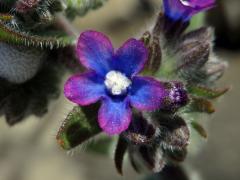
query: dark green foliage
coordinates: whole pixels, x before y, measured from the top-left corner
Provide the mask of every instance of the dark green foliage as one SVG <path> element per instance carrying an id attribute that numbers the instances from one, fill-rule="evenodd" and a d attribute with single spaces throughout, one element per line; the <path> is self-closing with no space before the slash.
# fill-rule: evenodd
<path id="1" fill-rule="evenodd" d="M 8 124 L 13 125 L 21 121 L 26 117 L 33 114 L 39 117 L 43 116 L 48 110 L 48 104 L 52 99 L 56 99 L 59 95 L 59 84 L 61 80 L 61 74 L 63 73 L 63 69 L 60 64 L 55 63 L 57 62 L 47 61 L 43 66 L 39 72 L 35 77 L 28 81 L 24 83 L 20 84 L 16 84 L 10 83 L 5 80 L 1 79 L 0 84 L 0 104 L 1 114 L 5 116 Z"/>
<path id="2" fill-rule="evenodd" d="M 55 16 L 58 11 L 63 13 L 70 14 L 72 18 L 78 15 L 85 15 L 88 10 L 96 8 L 103 4 L 104 0 L 90 0 L 88 1 L 84 0 L 78 1 L 66 0 L 17 0 L 15 1 L 8 1 L 0 2 L 0 22 L 0 40 L 6 42 L 14 44 L 35 47 L 48 48 L 52 49 L 55 48 L 64 47 L 69 45 L 73 45 L 74 41 L 76 37 L 72 37 L 68 34 L 64 33 L 64 29 L 56 29 L 59 25 L 59 18 Z"/>
<path id="3" fill-rule="evenodd" d="M 217 98 L 226 93 L 229 89 L 228 87 L 226 88 L 212 89 L 207 87 L 201 86 L 188 85 L 187 88 L 189 93 L 190 93 L 196 96 L 205 98 L 209 99 L 213 99 Z"/>
<path id="4" fill-rule="evenodd" d="M 66 0 L 66 3 L 67 7 L 65 11 L 68 18 L 71 19 L 75 18 L 77 16 L 83 16 L 91 9 L 96 9 L 102 6 L 105 1 L 108 1 L 106 0 L 82 0 L 78 1 L 72 0 Z"/>
<path id="5" fill-rule="evenodd" d="M 0 45 L 10 51 L 4 51 L 5 62 L 0 63 L 1 72 L 0 83 L 0 113 L 6 117 L 8 124 L 12 125 L 22 120 L 29 115 L 43 116 L 47 112 L 49 103 L 52 99 L 56 99 L 59 94 L 59 84 L 66 68 L 71 69 L 73 66 L 75 70 L 79 71 L 79 66 L 76 66 L 76 61 L 74 48 L 76 39 L 75 34 L 68 31 L 70 23 L 64 24 L 67 20 L 64 15 L 68 14 L 72 14 L 71 18 L 80 15 L 85 15 L 88 10 L 100 7 L 105 0 L 82 0 L 78 1 L 72 0 L 0 0 L 0 41 L 2 42 Z M 35 50 L 40 54 L 51 54 L 51 57 L 47 56 L 42 58 L 35 58 L 39 55 L 31 56 L 32 51 L 26 51 L 29 49 Z M 29 66 L 25 66 L 27 62 L 35 64 L 34 69 Z M 16 51 L 11 51 L 11 48 L 16 48 Z"/>
<path id="6" fill-rule="evenodd" d="M 82 108 L 78 106 L 74 107 L 72 111 L 71 111 L 63 122 L 61 127 L 56 137 L 59 145 L 66 150 L 69 150 L 77 146 L 87 140 L 91 138 L 97 134 L 101 132 L 101 130 L 98 125 L 97 122 L 96 109 L 97 107 L 92 108 L 86 107 Z"/>
<path id="7" fill-rule="evenodd" d="M 20 45 L 32 47 L 48 48 L 50 49 L 63 47 L 71 45 L 73 45 L 74 41 L 73 37 L 70 37 L 65 34 L 66 33 L 54 31 L 50 32 L 45 31 L 43 35 L 26 32 L 21 31 L 21 32 L 15 30 L 7 26 L 0 22 L 0 40 L 9 43 L 17 45 Z"/>

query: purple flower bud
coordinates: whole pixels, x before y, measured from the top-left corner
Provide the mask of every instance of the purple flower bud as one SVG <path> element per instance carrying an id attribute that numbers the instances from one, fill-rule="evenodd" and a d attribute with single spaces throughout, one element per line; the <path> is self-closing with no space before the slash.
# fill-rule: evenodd
<path id="1" fill-rule="evenodd" d="M 168 95 L 165 100 L 165 104 L 164 107 L 162 107 L 163 110 L 167 110 L 174 111 L 181 107 L 185 106 L 187 104 L 188 100 L 188 95 L 186 90 L 184 86 L 181 82 L 177 82 L 173 81 L 174 82 L 169 82 L 165 83 L 166 87 L 168 90 Z"/>

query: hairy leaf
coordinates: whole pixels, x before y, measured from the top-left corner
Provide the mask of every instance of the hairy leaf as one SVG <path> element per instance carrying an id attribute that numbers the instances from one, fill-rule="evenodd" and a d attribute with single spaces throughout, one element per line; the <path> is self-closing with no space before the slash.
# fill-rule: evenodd
<path id="1" fill-rule="evenodd" d="M 158 172 L 160 172 L 164 167 L 166 163 L 164 157 L 164 155 L 161 149 L 156 147 L 148 146 L 144 146 L 146 145 L 139 147 L 139 152 L 141 156 L 141 157 L 148 168 L 155 173 Z"/>
<path id="2" fill-rule="evenodd" d="M 140 167 L 138 163 L 136 163 L 133 153 L 133 151 L 131 150 L 128 151 L 129 156 L 129 160 L 134 170 L 138 173 L 142 172 L 141 171 Z"/>
<path id="3" fill-rule="evenodd" d="M 181 149 L 173 149 L 175 150 L 167 149 L 169 150 L 165 151 L 166 155 L 170 161 L 176 162 L 180 162 L 184 161 L 187 155 L 187 148 L 183 148 Z"/>
<path id="4" fill-rule="evenodd" d="M 203 126 L 198 123 L 194 121 L 192 122 L 191 123 L 192 127 L 204 138 L 207 138 L 207 133 L 205 129 L 204 130 Z"/>
<path id="5" fill-rule="evenodd" d="M 13 19 L 13 16 L 10 14 L 4 13 L 0 13 L 0 20 L 3 21 L 9 21 Z"/>
<path id="6" fill-rule="evenodd" d="M 66 150 L 69 150 L 79 145 L 90 138 L 101 132 L 101 130 L 98 125 L 97 122 L 97 117 L 96 113 L 95 108 L 88 107 L 84 107 L 82 108 L 78 106 L 75 106 L 63 122 L 62 125 L 59 130 L 56 138 L 58 142 L 59 145 Z"/>
<path id="7" fill-rule="evenodd" d="M 34 47 L 45 48 L 50 48 L 50 49 L 63 47 L 74 44 L 74 39 L 71 37 L 54 32 L 50 33 L 48 33 L 49 35 L 47 36 L 41 36 L 36 34 L 32 34 L 24 32 L 19 32 L 7 26 L 2 22 L 0 20 L 0 41 L 2 41 L 13 44 L 17 45 L 21 45 Z M 45 34 L 47 34 L 47 33 L 46 31 Z"/>
<path id="8" fill-rule="evenodd" d="M 24 47 L 8 44 L 9 43 L 0 42 L 0 77 L 5 79 L 13 83 L 19 83 L 17 84 L 23 83 L 29 80 L 34 77 L 41 68 L 44 62 L 48 55 L 48 51 L 30 47 Z"/>
<path id="9" fill-rule="evenodd" d="M 202 98 L 200 98 L 192 97 L 192 100 L 189 106 L 189 108 L 190 106 L 189 111 L 194 112 L 203 112 L 208 113 L 210 114 L 215 112 L 215 109 L 213 105 L 209 100 Z"/>
<path id="10" fill-rule="evenodd" d="M 157 72 L 160 67 L 162 59 L 162 54 L 161 50 L 160 43 L 159 39 L 156 37 L 154 37 L 152 43 L 151 43 L 149 48 L 150 54 L 150 56 L 148 62 L 147 67 L 150 71 L 154 73 Z"/>
<path id="11" fill-rule="evenodd" d="M 122 133 L 123 137 L 127 140 L 132 144 L 140 145 L 143 144 L 151 144 L 153 140 L 155 133 L 155 129 L 152 124 L 148 123 L 146 119 L 143 117 L 141 113 L 137 114 L 138 113 L 135 113 L 128 129 Z"/>
<path id="12" fill-rule="evenodd" d="M 189 144 L 190 132 L 188 127 L 186 123 L 181 117 L 177 116 L 169 116 L 165 117 L 160 117 L 159 120 L 159 128 L 160 132 L 159 133 L 158 140 L 156 141 L 159 141 L 163 148 L 172 150 L 175 149 L 180 149 L 184 148 Z"/>
<path id="13" fill-rule="evenodd" d="M 38 73 L 31 79 L 24 83 L 19 84 L 11 83 L 5 80 L 0 78 L 0 115 L 5 115 L 8 124 L 13 125 L 20 122 L 30 115 L 35 115 L 41 118 L 48 110 L 48 105 L 51 100 L 58 98 L 59 94 L 60 94 L 59 89 L 59 85 L 63 71 L 62 67 L 57 62 L 53 62 L 49 59 L 47 63 L 45 63 Z"/>
<path id="14" fill-rule="evenodd" d="M 223 88 L 219 89 L 209 89 L 211 88 L 195 85 L 188 85 L 187 88 L 188 92 L 196 96 L 197 96 L 209 99 L 214 99 L 226 93 L 229 89 L 228 87 Z"/>
<path id="15" fill-rule="evenodd" d="M 95 9 L 103 5 L 104 2 L 108 0 L 65 0 L 67 8 L 66 11 L 67 16 L 71 19 L 73 19 L 76 15 L 81 16 L 85 15 L 90 9 Z"/>

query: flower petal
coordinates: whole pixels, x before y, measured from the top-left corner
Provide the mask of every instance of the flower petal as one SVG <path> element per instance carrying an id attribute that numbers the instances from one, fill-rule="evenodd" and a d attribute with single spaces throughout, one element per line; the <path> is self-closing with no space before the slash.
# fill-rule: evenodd
<path id="1" fill-rule="evenodd" d="M 148 51 L 144 44 L 140 41 L 135 39 L 129 39 L 128 41 L 124 43 L 122 47 L 120 47 L 116 53 L 115 59 L 114 62 L 114 68 L 119 71 L 126 74 L 129 77 L 136 74 L 142 70 L 148 58 Z"/>
<path id="2" fill-rule="evenodd" d="M 215 0 L 187 0 L 189 1 L 183 0 L 165 0 L 163 1 L 164 7 L 164 11 L 167 16 L 174 20 L 179 20 L 188 21 L 193 15 L 205 10 L 209 9 L 213 7 L 215 3 Z"/>
<path id="3" fill-rule="evenodd" d="M 168 93 L 167 93 L 163 83 L 162 83 L 158 81 L 153 78 L 149 77 L 134 77 L 132 86 L 130 90 L 130 104 L 134 107 L 140 110 L 146 110 L 150 111 L 158 109 L 164 102 L 165 97 L 168 96 Z"/>
<path id="4" fill-rule="evenodd" d="M 80 105 L 88 105 L 93 103 L 99 100 L 99 98 L 104 96 L 105 94 L 105 88 L 103 84 L 103 79 L 100 77 L 94 72 L 89 72 L 81 74 L 75 75 L 69 78 L 65 84 L 64 89 L 64 93 L 67 98 L 71 101 Z"/>
<path id="5" fill-rule="evenodd" d="M 190 16 L 192 16 L 202 11 L 205 11 L 210 9 L 214 7 L 215 5 L 215 0 L 190 0 L 189 5 L 190 6 L 195 9 L 190 13 Z"/>
<path id="6" fill-rule="evenodd" d="M 123 101 L 123 99 L 115 99 L 107 97 L 103 100 L 103 101 L 99 111 L 98 118 L 99 125 L 106 133 L 110 135 L 119 134 L 123 131 L 127 129 L 130 123 L 131 119 L 131 115 L 132 115 L 130 106 L 129 105 L 129 101 L 126 97 Z"/>
<path id="7" fill-rule="evenodd" d="M 103 34 L 99 32 L 93 31 L 84 31 L 80 36 L 78 40 L 77 49 L 77 54 L 80 58 L 80 62 L 87 68 L 93 70 L 98 73 L 104 75 L 109 71 L 110 67 L 109 68 L 109 63 L 112 59 L 114 52 L 114 50 L 110 40 Z"/>

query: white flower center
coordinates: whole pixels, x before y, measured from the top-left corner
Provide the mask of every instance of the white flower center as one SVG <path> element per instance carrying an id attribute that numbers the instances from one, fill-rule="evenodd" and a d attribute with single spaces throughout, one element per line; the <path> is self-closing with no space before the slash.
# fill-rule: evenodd
<path id="1" fill-rule="evenodd" d="M 126 92 L 128 87 L 133 83 L 125 76 L 125 75 L 118 71 L 113 71 L 115 70 L 108 72 L 106 75 L 104 83 L 106 87 L 110 92 L 113 95 L 120 95 Z"/>

